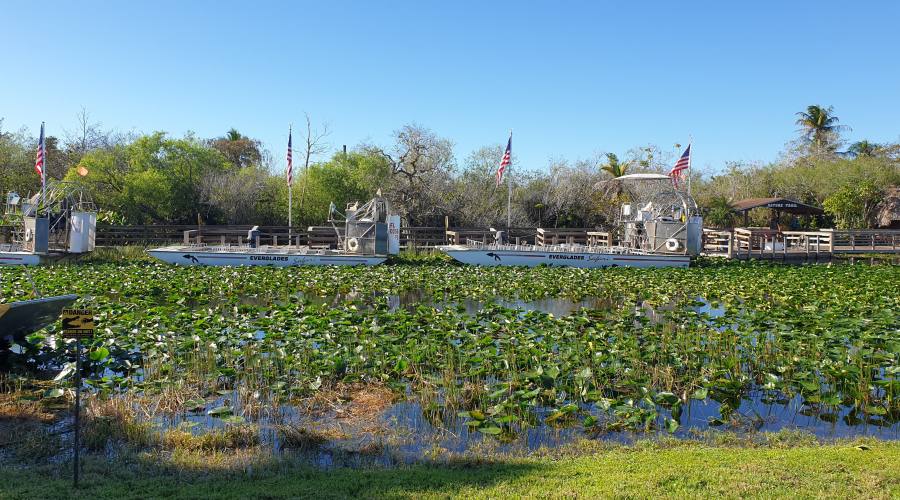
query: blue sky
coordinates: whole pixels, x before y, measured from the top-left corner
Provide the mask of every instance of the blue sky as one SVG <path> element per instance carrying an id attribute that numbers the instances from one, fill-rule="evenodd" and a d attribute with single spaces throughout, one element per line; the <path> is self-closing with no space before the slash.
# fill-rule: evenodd
<path id="1" fill-rule="evenodd" d="M 583 159 L 603 150 L 622 153 L 635 146 L 654 143 L 666 150 L 694 135 L 694 167 L 721 168 L 725 161 L 772 161 L 796 133 L 794 113 L 809 104 L 833 105 L 852 140 L 897 141 L 900 137 L 900 68 L 895 59 L 900 47 L 900 2 L 478 2 L 398 1 L 238 2 L 212 1 L 28 2 L 4 0 L 0 21 L 3 72 L 0 76 L 0 112 L 6 130 L 28 126 L 33 132 L 46 120 L 49 134 L 61 135 L 64 128 L 73 129 L 81 106 L 106 128 L 141 131 L 166 130 L 178 136 L 190 130 L 202 137 L 218 136 L 231 127 L 263 141 L 281 167 L 289 122 L 301 123 L 304 113 L 331 126 L 331 147 L 369 142 L 389 145 L 391 132 L 406 123 L 417 122 L 454 141 L 459 159 L 480 146 L 504 143 L 509 128 L 514 129 L 514 148 L 519 166 L 545 168 L 551 158 Z"/>

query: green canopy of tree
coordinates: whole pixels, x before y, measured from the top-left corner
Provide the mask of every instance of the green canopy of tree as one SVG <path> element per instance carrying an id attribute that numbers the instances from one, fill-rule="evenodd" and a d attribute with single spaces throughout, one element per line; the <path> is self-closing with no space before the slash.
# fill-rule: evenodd
<path id="1" fill-rule="evenodd" d="M 74 167 L 66 174 L 66 180 L 83 184 L 94 199 L 98 201 L 103 209 L 130 223 L 176 222 L 181 223 L 196 222 L 198 216 L 208 215 L 208 208 L 201 204 L 200 180 L 209 174 L 227 171 L 232 166 L 219 151 L 206 147 L 202 142 L 190 137 L 179 139 L 168 138 L 162 131 L 139 137 L 129 145 L 118 145 L 113 148 L 88 152 L 81 160 L 80 165 L 87 169 L 88 175 L 81 177 Z"/>

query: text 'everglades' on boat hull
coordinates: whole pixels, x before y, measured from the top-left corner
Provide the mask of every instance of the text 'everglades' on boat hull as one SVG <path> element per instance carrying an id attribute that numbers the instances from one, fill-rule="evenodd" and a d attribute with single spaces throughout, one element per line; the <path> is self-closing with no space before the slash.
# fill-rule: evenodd
<path id="1" fill-rule="evenodd" d="M 628 202 L 623 204 L 615 227 L 607 232 L 588 233 L 605 236 L 594 240 L 604 242 L 582 245 L 570 243 L 557 245 L 510 244 L 502 231 L 495 231 L 493 242 L 468 241 L 464 244 L 441 246 L 440 250 L 461 263 L 490 266 L 533 266 L 542 265 L 588 268 L 627 267 L 689 267 L 692 256 L 699 255 L 702 244 L 702 218 L 695 202 L 689 194 L 674 188 L 671 177 L 659 174 L 632 174 L 619 177 L 611 181 L 613 188 L 622 187 L 619 196 L 625 196 Z"/>
<path id="2" fill-rule="evenodd" d="M 185 244 L 153 249 L 148 251 L 151 256 L 171 264 L 194 266 L 321 266 L 331 265 L 346 266 L 369 266 L 383 263 L 389 255 L 399 253 L 400 216 L 390 215 L 389 205 L 385 199 L 379 196 L 361 206 L 357 203 L 349 204 L 345 214 L 339 214 L 332 203 L 328 220 L 336 232 L 337 249 L 312 247 L 299 245 L 260 246 L 258 228 L 254 227 L 248 232 L 246 244 L 209 246 L 203 243 L 201 234 L 194 235 L 186 233 Z M 194 243 L 187 243 L 194 239 L 199 240 Z M 342 229 L 337 224 L 344 224 Z"/>
<path id="3" fill-rule="evenodd" d="M 149 250 L 148 253 L 155 258 L 171 264 L 194 266 L 198 265 L 215 266 L 271 266 L 280 267 L 309 265 L 313 266 L 336 265 L 364 265 L 368 266 L 380 264 L 386 260 L 387 256 L 352 256 L 324 249 L 320 254 L 315 249 L 302 254 L 300 249 L 284 247 L 264 247 L 256 248 L 232 246 L 223 247 L 177 246 Z"/>

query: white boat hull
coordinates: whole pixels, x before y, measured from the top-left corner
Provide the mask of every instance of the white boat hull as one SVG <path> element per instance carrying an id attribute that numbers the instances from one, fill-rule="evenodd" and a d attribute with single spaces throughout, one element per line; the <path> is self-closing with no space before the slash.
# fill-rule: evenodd
<path id="1" fill-rule="evenodd" d="M 27 252 L 20 252 L 0 252 L 0 266 L 9 265 L 38 265 L 40 262 L 40 257 L 35 254 Z"/>
<path id="2" fill-rule="evenodd" d="M 586 268 L 631 267 L 649 268 L 654 267 L 687 267 L 691 264 L 689 255 L 596 253 L 592 252 L 572 252 L 529 250 L 505 250 L 475 249 L 458 246 L 445 246 L 439 248 L 456 260 L 464 264 L 488 266 L 523 266 L 532 267 L 540 265 Z"/>
<path id="3" fill-rule="evenodd" d="M 266 253 L 238 252 L 195 251 L 183 249 L 173 249 L 159 248 L 147 251 L 151 256 L 167 263 L 180 265 L 193 266 L 270 266 L 278 267 L 299 266 L 318 266 L 335 265 L 348 266 L 359 265 L 370 266 L 380 264 L 386 260 L 386 256 L 372 256 L 337 254 Z"/>

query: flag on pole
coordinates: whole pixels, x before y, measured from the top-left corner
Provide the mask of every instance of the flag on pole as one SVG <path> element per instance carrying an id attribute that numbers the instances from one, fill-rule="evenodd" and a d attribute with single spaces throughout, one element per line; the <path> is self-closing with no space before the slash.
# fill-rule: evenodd
<path id="1" fill-rule="evenodd" d="M 42 185 L 45 181 L 45 140 L 44 123 L 42 122 L 39 141 L 37 153 L 36 152 L 35 170 L 41 177 Z"/>
<path id="2" fill-rule="evenodd" d="M 503 175 L 506 169 L 511 163 L 511 134 L 506 148 L 498 169 L 496 175 L 496 181 L 498 188 L 501 184 L 503 179 Z"/>
<path id="3" fill-rule="evenodd" d="M 682 172 L 690 167 L 691 159 L 691 143 L 688 146 L 669 173 L 675 187 L 678 187 L 678 180 L 684 176 Z"/>
<path id="4" fill-rule="evenodd" d="M 288 186 L 292 185 L 292 132 L 289 128 L 289 137 L 286 158 L 287 163 L 286 178 Z"/>

